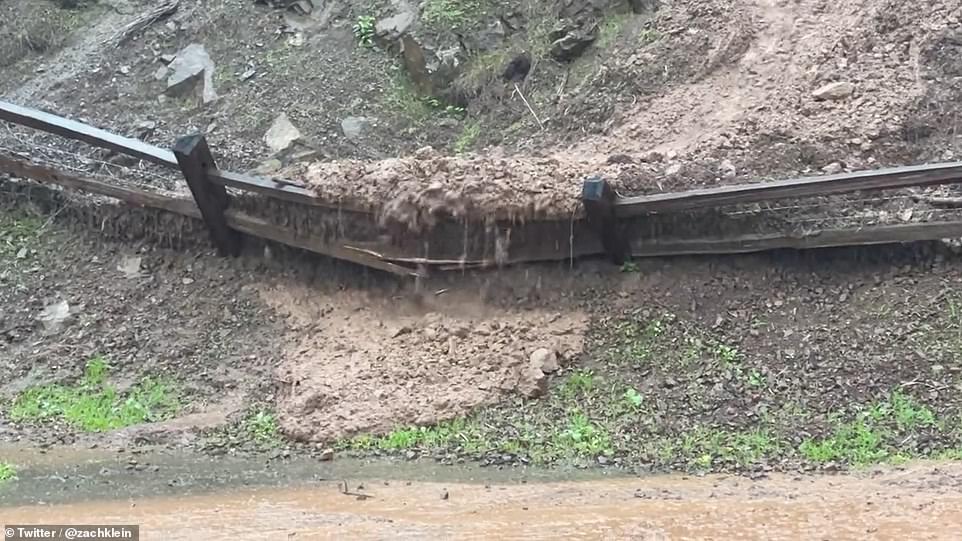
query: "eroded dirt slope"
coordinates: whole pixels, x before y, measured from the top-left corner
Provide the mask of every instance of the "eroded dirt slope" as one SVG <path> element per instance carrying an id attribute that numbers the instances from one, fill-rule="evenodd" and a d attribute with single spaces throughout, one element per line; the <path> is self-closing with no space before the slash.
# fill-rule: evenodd
<path id="1" fill-rule="evenodd" d="M 576 210 L 581 179 L 587 174 L 604 173 L 629 194 L 800 173 L 952 159 L 958 151 L 960 6 L 947 2 L 928 2 L 917 6 L 890 0 L 861 0 L 853 2 L 755 0 L 667 1 L 643 6 L 637 13 L 622 2 L 599 2 L 600 9 L 577 8 L 579 2 L 478 2 L 459 11 L 438 0 L 414 8 L 406 3 L 366 5 L 332 1 L 306 18 L 236 0 L 185 1 L 171 20 L 153 25 L 120 49 L 101 42 L 109 29 L 145 9 L 140 3 L 111 3 L 93 31 L 77 35 L 60 53 L 29 54 L 12 67 L 4 96 L 23 103 L 43 106 L 163 144 L 188 131 L 206 131 L 226 166 L 253 167 L 272 155 L 263 138 L 276 114 L 285 112 L 302 133 L 304 147 L 277 155 L 268 169 L 312 184 L 321 198 L 377 209 L 405 224 L 419 225 L 415 209 L 480 216 L 496 208 L 520 215 L 569 215 Z M 153 78 L 166 57 L 192 42 L 204 43 L 217 67 L 214 79 L 220 100 L 204 106 L 163 95 L 164 83 Z M 433 76 L 426 91 L 396 45 L 408 33 L 442 61 L 450 51 L 461 67 L 444 87 Z M 595 38 L 574 58 L 560 62 L 553 52 L 552 29 L 568 16 L 598 29 Z M 545 127 L 544 131 L 499 73 L 522 51 L 533 60 L 522 90 Z M 380 35 L 367 47 L 354 29 L 365 16 L 381 22 L 403 15 L 414 21 L 406 30 Z M 488 36 L 488 26 L 499 29 L 488 42 L 458 41 L 441 29 L 446 18 L 465 35 Z M 394 160 L 428 144 L 438 152 Z M 445 153 L 478 153 L 446 159 Z"/>

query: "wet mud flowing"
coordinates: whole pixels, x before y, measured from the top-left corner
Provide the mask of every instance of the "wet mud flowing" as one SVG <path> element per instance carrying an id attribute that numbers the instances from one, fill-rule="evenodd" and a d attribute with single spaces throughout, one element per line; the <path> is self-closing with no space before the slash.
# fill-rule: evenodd
<path id="1" fill-rule="evenodd" d="M 62 523 L 104 522 L 141 524 L 142 540 L 232 539 L 237 540 L 289 539 L 666 539 L 955 539 L 962 528 L 962 470 L 957 466 L 916 466 L 905 469 L 852 475 L 805 477 L 778 475 L 756 480 L 734 476 L 679 477 L 675 476 L 547 483 L 501 484 L 384 481 L 380 480 L 350 481 L 323 481 L 299 488 L 228 489 L 212 493 L 171 497 L 133 497 L 120 501 L 79 501 L 75 503 L 0 508 L 5 523 L 44 523 L 55 517 Z"/>

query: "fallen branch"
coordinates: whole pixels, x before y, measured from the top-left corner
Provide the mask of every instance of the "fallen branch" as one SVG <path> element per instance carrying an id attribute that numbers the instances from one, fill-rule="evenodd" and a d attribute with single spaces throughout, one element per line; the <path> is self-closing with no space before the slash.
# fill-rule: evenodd
<path id="1" fill-rule="evenodd" d="M 542 131 L 545 129 L 543 124 L 529 103 L 526 99 L 519 86 L 515 83 L 514 85 L 515 91 L 519 96 L 534 118 L 537 122 L 539 126 Z"/>
<path id="2" fill-rule="evenodd" d="M 167 0 L 149 11 L 141 15 L 136 19 L 127 24 L 111 37 L 103 42 L 105 44 L 112 43 L 116 48 L 157 21 L 172 14 L 178 9 L 180 0 Z"/>

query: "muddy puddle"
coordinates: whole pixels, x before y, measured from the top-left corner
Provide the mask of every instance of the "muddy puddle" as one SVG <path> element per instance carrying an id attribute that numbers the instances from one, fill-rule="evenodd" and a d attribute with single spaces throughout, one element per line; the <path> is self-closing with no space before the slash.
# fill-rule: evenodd
<path id="1" fill-rule="evenodd" d="M 599 473 L 440 467 L 428 464 L 339 460 L 329 463 L 310 461 L 266 462 L 239 458 L 206 458 L 176 454 L 152 453 L 133 456 L 89 450 L 73 453 L 0 451 L 0 458 L 20 459 L 19 479 L 0 488 L 0 523 L 82 523 L 141 524 L 142 540 L 228 539 L 233 540 L 294 539 L 818 539 L 957 539 L 962 527 L 962 465 L 921 464 L 903 468 L 834 476 L 775 475 L 755 480 L 734 476 L 703 476 L 599 477 Z"/>

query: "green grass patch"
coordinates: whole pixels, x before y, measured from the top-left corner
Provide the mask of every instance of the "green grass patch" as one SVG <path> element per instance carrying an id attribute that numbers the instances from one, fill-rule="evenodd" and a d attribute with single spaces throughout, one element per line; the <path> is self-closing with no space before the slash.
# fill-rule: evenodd
<path id="1" fill-rule="evenodd" d="M 573 410 L 569 417 L 565 429 L 555 435 L 553 443 L 560 453 L 566 455 L 574 455 L 584 457 L 594 457 L 611 454 L 613 452 L 610 434 L 604 427 L 591 421 L 581 410 Z"/>
<path id="2" fill-rule="evenodd" d="M 0 257 L 7 258 L 19 257 L 24 259 L 29 253 L 29 248 L 36 244 L 43 226 L 43 222 L 39 217 L 26 215 L 21 213 L 10 212 L 0 215 Z"/>
<path id="3" fill-rule="evenodd" d="M 935 412 L 908 395 L 895 391 L 886 399 L 878 402 L 857 414 L 855 419 L 843 422 L 837 421 L 832 433 L 825 438 L 805 440 L 799 448 L 801 455 L 812 462 L 839 462 L 861 467 L 887 461 L 914 457 L 913 453 L 900 448 L 898 440 L 921 429 L 937 427 Z"/>
<path id="4" fill-rule="evenodd" d="M 480 14 L 481 8 L 480 3 L 476 0 L 426 0 L 422 5 L 422 20 L 429 25 L 448 30 L 464 26 L 470 23 L 474 17 Z"/>
<path id="5" fill-rule="evenodd" d="M 580 370 L 570 374 L 564 383 L 561 391 L 563 396 L 570 399 L 590 393 L 594 389 L 595 383 L 595 376 L 592 370 Z"/>
<path id="6" fill-rule="evenodd" d="M 649 363 L 655 360 L 655 354 L 658 349 L 660 337 L 665 334 L 667 326 L 672 322 L 672 318 L 667 317 L 657 317 L 645 322 L 633 319 L 619 323 L 614 329 L 617 334 L 615 347 L 613 353 L 616 361 L 626 361 L 634 365 L 641 365 Z"/>
<path id="7" fill-rule="evenodd" d="M 369 450 L 398 451 L 417 449 L 435 449 L 449 447 L 460 447 L 470 452 L 477 451 L 490 446 L 485 444 L 482 438 L 480 429 L 475 423 L 464 418 L 459 418 L 454 420 L 443 422 L 433 426 L 413 426 L 399 427 L 384 435 L 375 435 L 363 434 L 342 441 L 338 444 L 338 448 L 363 451 Z"/>
<path id="8" fill-rule="evenodd" d="M 282 440 L 279 427 L 276 416 L 273 412 L 267 409 L 260 408 L 251 411 L 242 422 L 242 427 L 244 431 L 251 439 L 255 443 L 260 446 L 267 447 L 274 447 L 280 445 Z"/>
<path id="9" fill-rule="evenodd" d="M 96 432 L 111 430 L 148 422 L 160 421 L 172 417 L 180 407 L 178 392 L 171 383 L 161 379 L 145 378 L 135 385 L 126 393 L 121 393 L 106 382 L 108 370 L 106 361 L 100 357 L 94 357 L 87 364 L 82 378 L 72 387 L 57 384 L 31 388 L 23 392 L 14 400 L 9 412 L 10 418 L 15 421 L 37 421 L 41 422 L 60 419 L 83 431 Z"/>
<path id="10" fill-rule="evenodd" d="M 708 469 L 720 465 L 735 465 L 743 467 L 753 464 L 764 458 L 779 453 L 783 446 L 767 429 L 756 429 L 745 431 L 734 431 L 699 427 L 685 433 L 678 437 L 656 440 L 651 455 L 656 461 L 667 464 L 682 462 L 693 468 Z"/>
<path id="11" fill-rule="evenodd" d="M 17 473 L 15 467 L 11 464 L 4 462 L 0 462 L 0 484 L 13 480 L 17 479 Z"/>
<path id="12" fill-rule="evenodd" d="M 474 120 L 468 120 L 463 127 L 461 132 L 454 144 L 453 151 L 459 155 L 464 153 L 474 146 L 474 145 L 481 133 L 481 124 Z"/>

